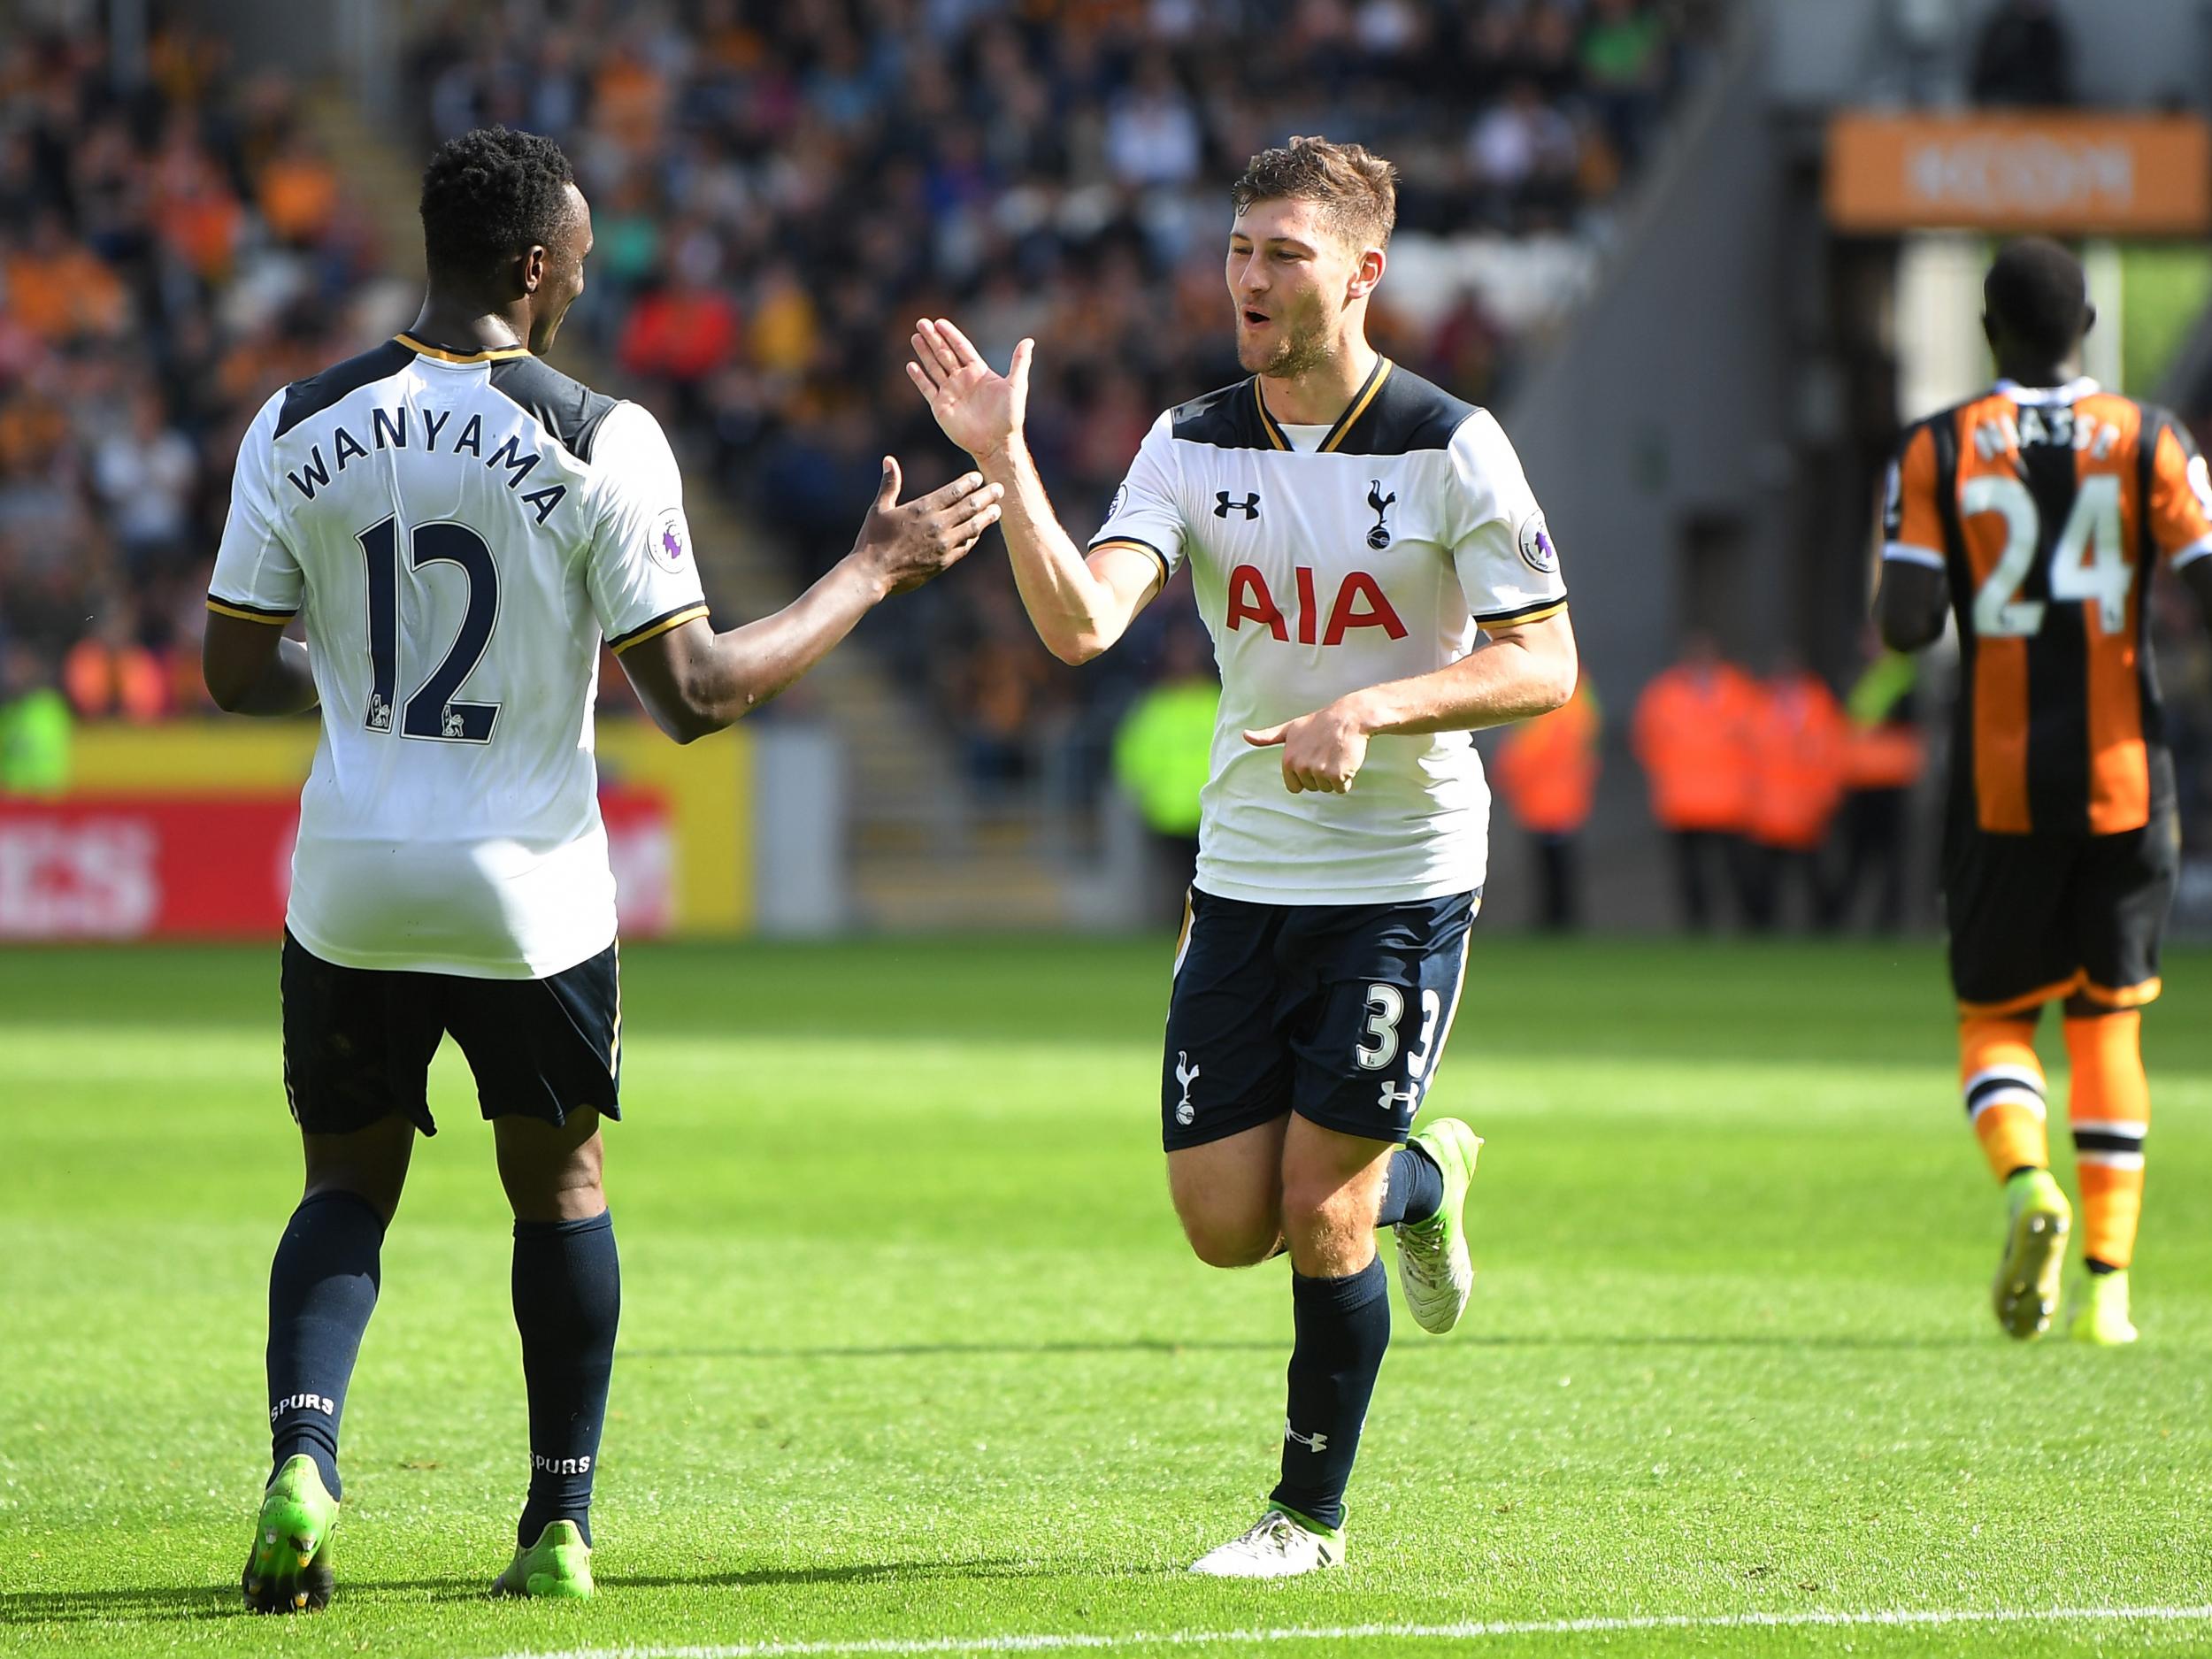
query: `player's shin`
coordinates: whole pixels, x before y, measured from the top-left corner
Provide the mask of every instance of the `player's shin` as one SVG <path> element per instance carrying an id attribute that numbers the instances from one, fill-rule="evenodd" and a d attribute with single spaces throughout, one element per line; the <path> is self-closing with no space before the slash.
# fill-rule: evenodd
<path id="1" fill-rule="evenodd" d="M 1379 1256 L 1356 1273 L 1340 1279 L 1293 1276 L 1294 1345 L 1288 1371 L 1287 1409 L 1282 1452 L 1282 1479 L 1269 1500 L 1297 1518 L 1333 1530 L 1343 1526 L 1343 1499 L 1371 1394 L 1389 1339 L 1390 1317 L 1386 1274 Z"/>
<path id="2" fill-rule="evenodd" d="M 2067 1018 L 2063 1026 L 2072 1069 L 2070 1110 L 2082 1207 L 2083 1254 L 2092 1273 L 2124 1271 L 2131 1260 L 2139 1217 L 2145 1173 L 2144 1149 L 2149 1118 L 2148 1087 L 2140 1053 L 2140 1014 L 2130 1009 L 2091 1018 Z"/>
<path id="3" fill-rule="evenodd" d="M 2032 1013 L 2025 1018 L 1964 1017 L 1960 1024 L 1962 1092 L 1968 1118 L 1994 1175 L 2001 1183 L 2021 1169 L 2047 1169 L 2048 1163 L 2045 1077 L 2033 1045 L 2035 1024 Z"/>
<path id="4" fill-rule="evenodd" d="M 606 1211 L 585 1220 L 515 1223 L 511 1288 L 527 1391 L 531 1470 L 528 1497 L 518 1527 L 518 1544 L 525 1549 L 536 1543 L 547 1525 L 564 1520 L 575 1523 L 585 1546 L 590 1545 L 589 1509 L 608 1394 L 620 1305 L 619 1267 L 611 1214 Z"/>
<path id="5" fill-rule="evenodd" d="M 296 1455 L 311 1458 L 331 1497 L 341 1495 L 337 1461 L 339 1425 L 350 1374 L 379 1293 L 384 1218 L 365 1198 L 349 1191 L 323 1191 L 304 1198 L 290 1217 L 273 1262 L 269 1286 L 269 1330 L 265 1357 L 273 1450 L 273 1474 Z"/>

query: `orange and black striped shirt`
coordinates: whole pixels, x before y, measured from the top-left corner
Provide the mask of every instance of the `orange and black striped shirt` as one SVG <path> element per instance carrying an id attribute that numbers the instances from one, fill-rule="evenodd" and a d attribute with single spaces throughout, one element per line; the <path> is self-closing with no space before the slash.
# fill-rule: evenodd
<path id="1" fill-rule="evenodd" d="M 2212 552 L 2212 480 L 2189 436 L 2166 411 L 2107 392 L 2088 380 L 2036 389 L 2001 380 L 1991 392 L 1927 419 L 1910 428 L 1887 479 L 1885 558 L 1944 572 L 1961 639 L 1962 674 L 1953 766 L 1953 802 L 1965 821 L 1993 833 L 2108 834 L 2140 828 L 2171 804 L 2173 787 L 2147 632 L 2148 578 L 2159 558 L 2177 566 Z"/>

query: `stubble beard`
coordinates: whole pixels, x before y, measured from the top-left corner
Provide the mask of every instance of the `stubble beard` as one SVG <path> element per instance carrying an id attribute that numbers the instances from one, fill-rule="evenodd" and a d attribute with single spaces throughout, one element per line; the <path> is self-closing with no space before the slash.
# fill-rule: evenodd
<path id="1" fill-rule="evenodd" d="M 1262 361 L 1253 362 L 1245 352 L 1240 351 L 1240 360 L 1244 368 L 1267 378 L 1297 379 L 1326 363 L 1330 354 L 1325 331 L 1317 322 L 1308 320 L 1289 327 L 1274 349 Z"/>

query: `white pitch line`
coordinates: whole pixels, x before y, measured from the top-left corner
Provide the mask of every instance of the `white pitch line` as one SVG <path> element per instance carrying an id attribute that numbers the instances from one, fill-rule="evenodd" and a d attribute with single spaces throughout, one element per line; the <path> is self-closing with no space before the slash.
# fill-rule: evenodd
<path id="1" fill-rule="evenodd" d="M 901 1656 L 1020 1654 L 1196 1646 L 1211 1643 L 1253 1645 L 1303 1641 L 1458 1640 L 1528 1636 L 1834 1627 L 1929 1627 L 2085 1623 L 2212 1623 L 2212 1604 L 2194 1606 L 2090 1607 L 2008 1610 L 1894 1609 L 1592 1617 L 1519 1621 L 1474 1621 L 1439 1624 L 1379 1624 L 1113 1634 L 1047 1632 L 992 1636 L 746 1643 L 729 1645 L 650 1646 L 516 1651 L 500 1659 L 839 1659 L 842 1656 Z"/>

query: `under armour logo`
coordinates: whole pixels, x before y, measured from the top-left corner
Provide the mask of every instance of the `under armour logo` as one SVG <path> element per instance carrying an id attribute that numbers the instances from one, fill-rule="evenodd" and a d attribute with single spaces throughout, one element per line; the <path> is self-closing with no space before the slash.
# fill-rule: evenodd
<path id="1" fill-rule="evenodd" d="M 1394 491 L 1386 496 L 1382 494 L 1381 480 L 1372 480 L 1366 500 L 1369 506 L 1377 515 L 1377 524 L 1367 532 L 1366 541 L 1371 549 L 1380 550 L 1389 546 L 1393 535 L 1384 521 L 1386 510 L 1398 499 Z"/>
<path id="2" fill-rule="evenodd" d="M 1393 1111 L 1402 1106 L 1409 1112 L 1418 1107 L 1419 1097 L 1418 1086 L 1409 1085 L 1403 1088 L 1398 1088 L 1387 1081 L 1381 1083 L 1379 1108 L 1386 1111 Z"/>
<path id="3" fill-rule="evenodd" d="M 1218 490 L 1217 494 L 1217 505 L 1213 511 L 1216 517 L 1225 519 L 1231 511 L 1241 512 L 1248 520 L 1256 519 L 1258 515 L 1259 495 L 1256 491 L 1251 492 L 1241 501 L 1233 501 L 1227 490 Z"/>
<path id="4" fill-rule="evenodd" d="M 1178 1124 L 1187 1126 L 1194 1119 L 1194 1109 L 1191 1098 L 1191 1087 L 1202 1074 L 1201 1068 L 1189 1064 L 1187 1051 L 1179 1050 L 1175 1076 L 1184 1093 L 1175 1112 Z"/>
<path id="5" fill-rule="evenodd" d="M 1318 1454 L 1325 1452 L 1328 1443 L 1328 1436 L 1325 1432 L 1307 1435 L 1299 1433 L 1286 1418 L 1284 1429 L 1285 1439 L 1307 1447 L 1312 1453 Z"/>

